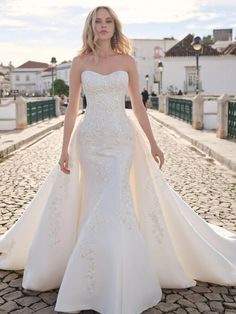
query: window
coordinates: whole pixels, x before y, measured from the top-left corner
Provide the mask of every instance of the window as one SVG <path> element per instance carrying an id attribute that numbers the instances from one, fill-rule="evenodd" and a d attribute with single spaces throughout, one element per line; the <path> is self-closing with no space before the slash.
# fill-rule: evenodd
<path id="1" fill-rule="evenodd" d="M 186 73 L 185 90 L 187 92 L 191 92 L 195 91 L 197 83 L 197 74 L 196 67 L 194 66 L 187 66 L 185 67 Z"/>
<path id="2" fill-rule="evenodd" d="M 16 81 L 20 81 L 20 76 L 18 75 L 16 75 Z"/>
<path id="3" fill-rule="evenodd" d="M 30 76 L 28 75 L 26 75 L 26 81 L 30 81 Z"/>
<path id="4" fill-rule="evenodd" d="M 196 80 L 197 74 L 193 72 L 191 73 L 190 71 L 188 74 L 188 86 L 196 86 Z"/>

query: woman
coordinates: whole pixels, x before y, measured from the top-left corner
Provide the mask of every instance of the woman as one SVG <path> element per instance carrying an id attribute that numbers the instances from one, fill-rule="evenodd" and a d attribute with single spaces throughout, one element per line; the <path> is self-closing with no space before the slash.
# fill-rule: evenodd
<path id="1" fill-rule="evenodd" d="M 236 284 L 236 238 L 234 234 L 206 222 L 192 210 L 166 182 L 160 169 L 164 162 L 164 157 L 154 138 L 139 91 L 137 70 L 133 58 L 128 54 L 129 46 L 128 41 L 121 31 L 121 25 L 115 13 L 108 7 L 98 7 L 89 13 L 85 25 L 83 37 L 83 45 L 80 55 L 73 59 L 70 77 L 70 99 L 65 119 L 63 143 L 59 164 L 55 165 L 33 200 L 17 223 L 8 231 L 0 241 L 0 269 L 24 269 L 23 288 L 42 291 L 60 287 L 55 310 L 63 312 L 78 312 L 82 310 L 91 309 L 103 314 L 138 314 L 155 305 L 161 300 L 161 288 L 184 288 L 196 285 L 196 280 L 206 281 L 226 285 Z M 85 114 L 77 117 L 80 89 L 82 85 L 88 103 Z M 128 87 L 133 110 L 125 110 L 124 99 Z"/>

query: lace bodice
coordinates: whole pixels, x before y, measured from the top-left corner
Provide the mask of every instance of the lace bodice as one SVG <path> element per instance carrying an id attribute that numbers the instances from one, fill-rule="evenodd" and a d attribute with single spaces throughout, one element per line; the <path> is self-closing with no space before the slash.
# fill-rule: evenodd
<path id="1" fill-rule="evenodd" d="M 127 91 L 128 81 L 128 73 L 125 71 L 115 71 L 109 74 L 104 75 L 93 71 L 87 70 L 81 73 L 82 84 L 86 97 L 87 102 L 87 106 L 86 110 L 88 115 L 92 111 L 100 111 L 117 114 L 124 111 L 125 105 L 125 95 Z"/>
<path id="2" fill-rule="evenodd" d="M 130 141 L 133 136 L 133 130 L 125 110 L 125 94 L 127 93 L 128 81 L 128 73 L 125 71 L 115 71 L 109 74 L 105 75 L 92 71 L 86 70 L 81 73 L 82 86 L 86 96 L 87 104 L 86 111 L 79 127 L 80 139 L 81 142 L 92 143 L 102 142 L 103 143 L 108 142 L 119 143 L 121 138 L 126 138 Z"/>

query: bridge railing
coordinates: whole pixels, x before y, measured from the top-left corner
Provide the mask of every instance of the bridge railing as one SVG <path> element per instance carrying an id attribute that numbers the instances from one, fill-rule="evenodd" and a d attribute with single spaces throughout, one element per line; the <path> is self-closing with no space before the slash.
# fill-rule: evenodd
<path id="1" fill-rule="evenodd" d="M 49 100 L 45 100 L 30 102 L 27 103 L 27 124 L 31 124 L 35 122 L 41 121 L 47 119 L 51 119 L 52 117 L 56 117 L 56 103 L 55 99 L 51 99 Z"/>
<path id="2" fill-rule="evenodd" d="M 192 124 L 192 100 L 186 99 L 176 98 L 172 98 L 172 97 L 168 99 L 168 115 L 169 115 L 184 121 L 190 124 Z"/>
<path id="3" fill-rule="evenodd" d="M 228 102 L 228 128 L 227 137 L 230 138 L 236 138 L 236 99 Z"/>

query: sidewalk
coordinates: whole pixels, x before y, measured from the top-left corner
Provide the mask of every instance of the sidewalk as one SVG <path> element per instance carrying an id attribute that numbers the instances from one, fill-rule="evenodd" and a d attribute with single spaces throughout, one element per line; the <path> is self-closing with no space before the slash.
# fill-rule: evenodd
<path id="1" fill-rule="evenodd" d="M 59 128 L 63 125 L 65 116 L 61 114 L 61 116 L 47 120 L 43 121 L 30 125 L 26 128 L 21 130 L 3 131 L 0 131 L 0 159 L 5 157 L 22 146 L 28 143 L 38 139 L 46 134 L 52 130 Z"/>
<path id="2" fill-rule="evenodd" d="M 191 125 L 185 122 L 172 117 L 153 109 L 148 109 L 149 116 L 168 128 L 173 130 L 177 133 L 182 137 L 204 152 L 232 170 L 236 172 L 236 141 L 217 138 L 215 132 L 211 131 L 201 130 L 197 130 L 193 129 Z"/>

